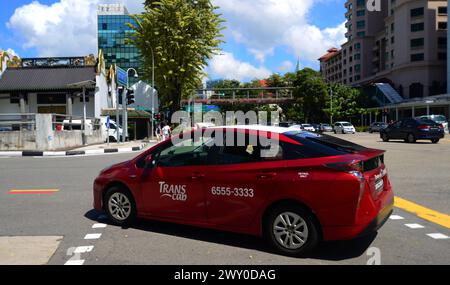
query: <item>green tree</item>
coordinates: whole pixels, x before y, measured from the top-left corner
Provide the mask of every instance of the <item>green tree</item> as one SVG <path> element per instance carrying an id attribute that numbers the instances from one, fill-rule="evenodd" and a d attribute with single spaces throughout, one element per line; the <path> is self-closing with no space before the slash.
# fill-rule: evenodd
<path id="1" fill-rule="evenodd" d="M 333 92 L 333 107 L 331 113 L 330 110 L 331 97 L 326 102 L 326 107 L 324 110 L 328 115 L 332 114 L 334 121 L 343 120 L 351 120 L 356 117 L 359 118 L 359 115 L 364 112 L 365 109 L 361 106 L 361 102 L 366 102 L 365 95 L 358 89 L 352 88 L 342 84 L 332 84 L 331 88 Z"/>
<path id="2" fill-rule="evenodd" d="M 326 114 L 323 109 L 328 95 L 327 86 L 322 79 L 320 73 L 310 68 L 306 68 L 296 73 L 294 84 L 295 88 L 294 92 L 295 104 L 292 106 L 293 110 L 288 110 L 287 114 L 289 118 L 296 112 L 303 115 L 302 121 L 307 122 L 321 122 L 326 118 Z M 296 120 L 298 121 L 298 116 Z"/>
<path id="3" fill-rule="evenodd" d="M 285 83 L 284 78 L 280 75 L 276 73 L 275 73 L 270 76 L 270 77 L 266 79 L 267 85 L 269 87 L 285 87 L 286 84 Z"/>
<path id="4" fill-rule="evenodd" d="M 137 26 L 129 25 L 136 31 L 130 37 L 130 42 L 140 49 L 143 60 L 144 79 L 150 81 L 152 77 L 152 48 L 155 56 L 155 84 L 160 94 L 162 105 L 172 111 L 180 110 L 180 100 L 189 96 L 201 84 L 201 80 L 204 75 L 203 71 L 209 59 L 219 51 L 219 46 L 222 42 L 221 30 L 223 21 L 210 0 L 145 0 L 145 13 L 134 16 Z"/>
<path id="5" fill-rule="evenodd" d="M 220 80 L 215 80 L 207 82 L 207 84 L 208 88 L 221 89 L 239 88 L 241 87 L 241 83 L 237 80 L 230 80 L 218 79 Z"/>

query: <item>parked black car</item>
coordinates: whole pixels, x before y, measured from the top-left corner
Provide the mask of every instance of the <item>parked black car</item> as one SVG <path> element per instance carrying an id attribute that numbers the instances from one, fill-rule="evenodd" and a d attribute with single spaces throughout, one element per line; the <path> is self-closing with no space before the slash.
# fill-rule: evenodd
<path id="1" fill-rule="evenodd" d="M 380 130 L 380 136 L 384 142 L 394 139 L 400 139 L 406 142 L 410 143 L 414 143 L 418 140 L 429 140 L 433 143 L 438 143 L 445 135 L 443 126 L 431 120 L 409 118 L 411 119 L 406 119 L 390 124 L 387 128 Z"/>
<path id="2" fill-rule="evenodd" d="M 369 132 L 370 133 L 379 132 L 383 129 L 389 126 L 387 125 L 389 124 L 382 122 L 375 122 L 371 124 L 368 130 Z"/>

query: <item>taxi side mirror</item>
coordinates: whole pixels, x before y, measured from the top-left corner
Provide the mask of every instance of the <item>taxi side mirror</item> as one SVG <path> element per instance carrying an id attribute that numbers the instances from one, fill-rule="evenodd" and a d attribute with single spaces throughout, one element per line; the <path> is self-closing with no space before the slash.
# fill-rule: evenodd
<path id="1" fill-rule="evenodd" d="M 155 164 L 155 160 L 154 160 L 152 155 L 148 155 L 145 159 L 145 162 L 146 168 L 153 168 Z"/>

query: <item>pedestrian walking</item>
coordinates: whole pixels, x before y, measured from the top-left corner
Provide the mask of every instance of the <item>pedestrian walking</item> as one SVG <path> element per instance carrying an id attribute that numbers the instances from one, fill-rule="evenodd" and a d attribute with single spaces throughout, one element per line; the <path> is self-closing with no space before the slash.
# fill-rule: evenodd
<path id="1" fill-rule="evenodd" d="M 160 142 L 161 140 L 162 134 L 162 130 L 161 125 L 159 122 L 156 127 L 155 133 L 157 138 L 157 141 Z"/>
<path id="2" fill-rule="evenodd" d="M 172 131 L 170 127 L 167 123 L 165 123 L 163 128 L 162 129 L 162 137 L 163 141 L 169 139 L 171 136 Z"/>

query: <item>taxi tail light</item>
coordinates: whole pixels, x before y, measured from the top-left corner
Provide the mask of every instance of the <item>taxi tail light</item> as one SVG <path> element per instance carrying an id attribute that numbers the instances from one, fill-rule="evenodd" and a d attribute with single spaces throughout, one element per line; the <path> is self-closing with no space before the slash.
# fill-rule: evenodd
<path id="1" fill-rule="evenodd" d="M 443 124 L 439 124 L 438 128 L 439 126 L 439 129 L 444 129 L 444 125 Z"/>
<path id="2" fill-rule="evenodd" d="M 364 193 L 365 187 L 365 180 L 363 172 L 364 166 L 362 161 L 350 161 L 352 162 L 335 163 L 325 165 L 329 168 L 340 171 L 346 172 L 358 179 L 359 183 L 359 195 L 358 199 L 357 208 L 359 209 L 362 198 Z"/>
<path id="3" fill-rule="evenodd" d="M 363 172 L 363 162 L 361 161 L 353 161 L 349 162 L 344 162 L 338 163 L 326 164 L 326 167 L 336 170 L 350 173 L 355 171 L 358 172 Z"/>

